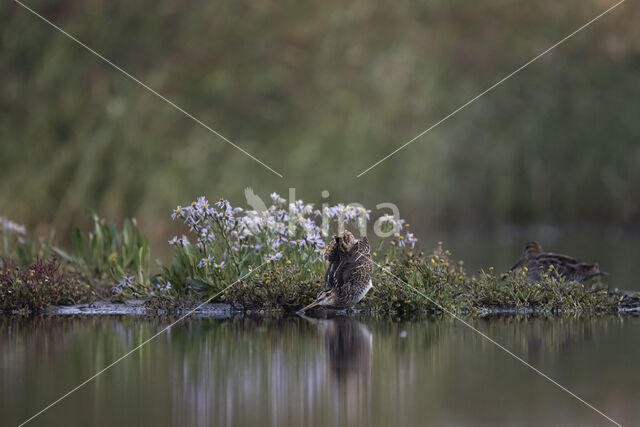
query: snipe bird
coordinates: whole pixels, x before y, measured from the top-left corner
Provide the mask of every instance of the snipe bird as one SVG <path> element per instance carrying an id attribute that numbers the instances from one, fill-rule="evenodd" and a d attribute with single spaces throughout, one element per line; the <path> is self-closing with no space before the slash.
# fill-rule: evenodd
<path id="1" fill-rule="evenodd" d="M 347 309 L 358 303 L 372 287 L 372 264 L 370 256 L 370 246 L 366 236 L 358 240 L 349 231 L 345 231 L 339 236 L 335 236 L 325 251 L 325 259 L 330 262 L 325 277 L 325 289 L 320 292 L 314 302 L 303 308 L 300 312 L 304 312 L 312 308 L 319 306 L 336 309 Z"/>
<path id="2" fill-rule="evenodd" d="M 525 246 L 522 254 L 520 258 L 510 270 L 510 271 L 520 267 L 526 268 L 526 274 L 529 279 L 533 281 L 540 281 L 544 274 L 554 275 L 564 277 L 566 281 L 583 282 L 600 275 L 607 275 L 607 273 L 602 272 L 597 264 L 591 264 L 580 262 L 574 258 L 566 255 L 544 252 L 541 246 L 538 242 L 529 242 Z"/>

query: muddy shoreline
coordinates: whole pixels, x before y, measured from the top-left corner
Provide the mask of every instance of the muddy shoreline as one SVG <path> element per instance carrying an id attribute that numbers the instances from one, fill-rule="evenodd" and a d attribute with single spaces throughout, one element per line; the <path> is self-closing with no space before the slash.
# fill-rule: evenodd
<path id="1" fill-rule="evenodd" d="M 100 300 L 90 303 L 66 306 L 60 305 L 52 305 L 43 313 L 46 315 L 56 316 L 79 315 L 97 316 L 106 315 L 158 316 L 171 315 L 183 315 L 191 312 L 194 308 L 161 309 L 153 308 L 147 305 L 148 300 L 136 299 L 118 303 Z M 207 303 L 197 308 L 190 315 L 198 317 L 225 318 L 229 318 L 247 313 L 244 309 L 227 304 L 221 303 Z"/>
<path id="2" fill-rule="evenodd" d="M 139 316 L 181 316 L 190 312 L 189 316 L 224 319 L 248 315 L 253 316 L 263 316 L 276 314 L 295 314 L 293 312 L 262 310 L 246 310 L 242 307 L 223 303 L 208 303 L 199 307 L 192 312 L 193 308 L 161 309 L 150 307 L 147 300 L 138 299 L 117 303 L 101 300 L 90 303 L 66 306 L 58 305 L 51 306 L 42 314 L 52 316 L 61 316 L 80 315 L 91 316 L 116 315 Z M 461 315 L 512 315 L 590 313 L 602 313 L 640 315 L 640 303 L 639 305 L 609 309 L 565 310 L 522 308 L 513 308 L 512 307 L 485 309 L 455 313 Z M 321 316 L 328 316 L 338 314 L 345 314 L 345 311 L 337 311 L 321 310 L 315 313 Z M 446 314 L 442 312 L 425 312 L 424 315 L 433 314 Z M 364 313 L 364 311 L 355 309 L 354 313 Z"/>

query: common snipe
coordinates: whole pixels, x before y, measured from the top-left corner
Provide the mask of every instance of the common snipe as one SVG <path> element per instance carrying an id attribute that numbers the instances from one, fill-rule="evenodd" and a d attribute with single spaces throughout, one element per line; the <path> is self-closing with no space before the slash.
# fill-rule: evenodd
<path id="1" fill-rule="evenodd" d="M 580 262 L 574 258 L 566 255 L 544 252 L 541 246 L 538 242 L 530 242 L 525 245 L 522 255 L 510 271 L 520 267 L 525 268 L 526 274 L 529 279 L 535 281 L 540 281 L 545 274 L 560 276 L 564 277 L 568 281 L 583 282 L 600 275 L 607 275 L 607 273 L 601 272 L 598 264 L 591 264 Z"/>
<path id="2" fill-rule="evenodd" d="M 344 309 L 352 307 L 360 301 L 372 286 L 372 264 L 370 258 L 370 246 L 366 236 L 358 240 L 349 231 L 345 231 L 339 236 L 334 236 L 325 253 L 325 259 L 330 262 L 325 277 L 325 289 L 320 292 L 314 302 L 299 311 L 303 312 L 318 306 L 337 309 Z"/>

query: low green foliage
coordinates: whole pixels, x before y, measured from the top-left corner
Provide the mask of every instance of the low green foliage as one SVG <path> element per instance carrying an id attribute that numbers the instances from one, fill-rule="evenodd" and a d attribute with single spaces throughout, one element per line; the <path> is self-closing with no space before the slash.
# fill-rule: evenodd
<path id="1" fill-rule="evenodd" d="M 531 283 L 521 271 L 500 275 L 491 268 L 471 277 L 465 273 L 462 262 L 452 260 L 449 252 L 438 246 L 430 255 L 400 248 L 392 248 L 381 255 L 375 252 L 372 259 L 375 264 L 373 281 L 374 286 L 357 307 L 363 310 L 388 315 L 410 315 L 430 312 L 475 313 L 499 309 L 518 310 L 528 309 L 551 311 L 614 310 L 624 304 L 620 295 L 610 292 L 597 282 L 585 284 L 565 281 L 554 276 L 549 276 L 539 283 Z M 249 309 L 258 309 L 294 311 L 311 302 L 323 287 L 324 263 L 319 262 L 310 266 L 301 265 L 285 257 L 252 272 L 249 276 L 231 287 L 216 298 L 216 302 L 226 302 Z M 231 278 L 223 283 L 231 284 Z"/>
<path id="2" fill-rule="evenodd" d="M 72 251 L 66 252 L 28 236 L 24 227 L 4 219 L 2 223 L 2 260 L 0 264 L 0 311 L 39 312 L 51 304 L 72 304 L 92 298 L 96 294 L 118 301 L 134 298 L 150 298 L 149 307 L 164 310 L 192 307 L 204 301 L 225 302 L 252 310 L 294 311 L 310 303 L 323 288 L 326 265 L 323 255 L 330 225 L 357 227 L 365 226 L 369 211 L 340 205 L 316 211 L 299 200 L 287 209 L 278 194 L 272 194 L 273 204 L 263 213 L 234 208 L 224 199 L 211 206 L 203 197 L 185 208 L 179 206 L 174 212 L 173 219 L 181 219 L 195 236 L 193 245 L 185 236 L 169 240 L 176 252 L 173 261 L 167 265 L 160 264 L 161 274 L 150 276 L 148 240 L 140 231 L 135 221 L 126 220 L 120 230 L 113 224 L 107 224 L 95 214 L 93 230 L 86 235 L 74 228 Z M 396 230 L 389 238 L 380 240 L 371 255 L 374 265 L 373 287 L 358 306 L 363 310 L 387 315 L 408 315 L 428 312 L 479 313 L 487 311 L 532 309 L 549 311 L 614 310 L 620 307 L 640 304 L 638 294 L 606 290 L 599 282 L 583 283 L 567 282 L 553 273 L 545 274 L 539 283 L 532 283 L 522 269 L 499 275 L 492 267 L 471 277 L 465 272 L 463 262 L 452 260 L 451 253 L 439 244 L 430 255 L 415 250 L 416 237 L 403 230 L 404 222 L 399 218 L 385 217 L 382 222 L 386 231 Z M 54 252 L 65 258 L 66 263 L 59 264 Z M 323 217 L 322 226 L 316 224 L 312 217 Z"/>
<path id="3" fill-rule="evenodd" d="M 382 313 L 412 313 L 426 310 L 431 311 L 443 307 L 450 310 L 458 310 L 464 307 L 460 298 L 466 287 L 467 280 L 462 263 L 456 263 L 450 260 L 448 251 L 443 251 L 440 245 L 431 256 L 425 256 L 422 252 L 415 254 L 410 251 L 392 251 L 393 257 L 386 256 L 384 260 L 377 261 L 378 254 L 374 252 L 372 260 L 376 263 L 373 280 L 374 287 L 364 299 L 362 304 L 365 308 Z"/>
<path id="4" fill-rule="evenodd" d="M 324 287 L 323 274 L 319 268 L 309 268 L 287 259 L 283 259 L 279 262 L 270 263 L 267 267 L 256 271 L 244 280 L 225 291 L 220 300 L 240 305 L 249 309 L 262 309 L 294 311 L 310 303 Z"/>
<path id="5" fill-rule="evenodd" d="M 278 194 L 271 194 L 273 204 L 260 213 L 232 207 L 228 201 L 222 199 L 211 206 L 203 196 L 186 207 L 178 206 L 171 217 L 182 220 L 196 239 L 192 244 L 186 236 L 176 236 L 168 242 L 175 248 L 175 259 L 152 281 L 160 292 L 151 292 L 160 303 L 168 298 L 180 298 L 186 295 L 200 295 L 200 300 L 207 299 L 239 305 L 247 309 L 296 310 L 311 302 L 323 287 L 326 264 L 322 257 L 331 226 L 365 229 L 370 210 L 338 205 L 317 210 L 300 200 L 287 206 Z M 414 250 L 416 238 L 406 231 L 406 224 L 399 218 L 384 216 L 378 223 L 389 238 L 380 239 L 372 256 L 374 267 L 373 288 L 360 304 L 361 309 L 384 314 L 410 314 L 428 312 L 474 312 L 499 309 L 572 310 L 615 309 L 623 302 L 598 284 L 567 283 L 555 275 L 545 275 L 541 283 L 531 283 L 522 270 L 499 275 L 491 268 L 470 277 L 465 273 L 463 261 L 455 262 L 441 244 L 429 255 Z M 119 289 L 127 289 L 126 280 Z"/>
<path id="6" fill-rule="evenodd" d="M 205 296 L 214 294 L 236 280 L 241 273 L 247 272 L 251 265 L 247 256 L 238 260 L 237 269 L 234 265 L 225 267 L 225 261 L 214 262 L 214 259 L 231 258 L 223 255 L 225 249 L 219 249 L 222 254 L 218 255 L 218 251 L 209 250 L 210 255 L 203 255 L 203 251 L 194 245 L 177 246 L 173 260 L 170 265 L 159 264 L 163 272 L 151 280 L 154 284 L 162 286 L 170 285 L 170 289 L 179 294 L 193 291 Z M 201 260 L 208 259 L 209 263 L 205 265 Z M 254 265 L 258 265 L 258 260 L 253 259 Z M 211 254 L 216 252 L 216 258 Z"/>
<path id="7" fill-rule="evenodd" d="M 1 259 L 0 264 L 0 312 L 18 313 L 25 314 L 41 312 L 52 304 L 76 304 L 93 298 L 94 294 L 89 285 L 84 284 L 68 264 L 61 264 L 53 257 L 47 260 L 38 259 L 35 263 L 27 267 L 21 267 L 15 262 L 9 259 Z"/>
<path id="8" fill-rule="evenodd" d="M 72 263 L 95 288 L 103 290 L 106 285 L 110 288 L 124 277 L 133 277 L 133 286 L 142 288 L 149 287 L 150 253 L 148 239 L 141 233 L 135 220 L 125 219 L 121 231 L 114 223 L 108 224 L 93 212 L 93 230 L 85 236 L 77 226 L 73 228 L 71 238 L 73 250 L 69 253 L 55 247 L 56 252 L 62 257 Z"/>
<path id="9" fill-rule="evenodd" d="M 388 272 L 378 269 L 374 278 L 374 287 L 365 298 L 362 304 L 363 308 L 383 313 L 396 314 L 407 314 L 428 311 L 473 312 L 498 309 L 530 309 L 555 311 L 605 309 L 613 309 L 621 305 L 621 297 L 608 291 L 598 282 L 585 284 L 570 282 L 552 275 L 547 276 L 539 283 L 531 283 L 520 270 L 498 276 L 492 267 L 468 278 L 464 270 L 462 262 L 456 262 L 451 259 L 449 251 L 443 251 L 440 244 L 431 255 L 426 256 L 421 253 L 416 256 L 410 252 L 394 260 L 388 260 L 383 266 Z"/>

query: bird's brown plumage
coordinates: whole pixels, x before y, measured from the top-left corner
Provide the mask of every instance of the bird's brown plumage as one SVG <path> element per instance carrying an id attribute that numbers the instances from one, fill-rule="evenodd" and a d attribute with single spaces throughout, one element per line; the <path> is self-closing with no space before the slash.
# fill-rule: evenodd
<path id="1" fill-rule="evenodd" d="M 545 274 L 560 276 L 564 277 L 568 281 L 582 282 L 597 276 L 607 274 L 601 272 L 598 265 L 581 262 L 574 258 L 566 255 L 548 252 L 544 252 L 541 246 L 538 242 L 530 242 L 525 245 L 522 254 L 520 258 L 510 270 L 520 267 L 526 267 L 526 274 L 529 279 L 535 281 L 540 281 Z"/>
<path id="2" fill-rule="evenodd" d="M 370 257 L 370 246 L 366 236 L 358 240 L 349 232 L 345 231 L 341 236 L 334 236 L 325 253 L 325 258 L 329 263 L 325 276 L 325 289 L 321 291 L 314 302 L 301 311 L 317 306 L 322 306 L 334 308 L 348 308 L 358 303 L 362 297 L 366 294 L 371 286 L 372 265 Z"/>

